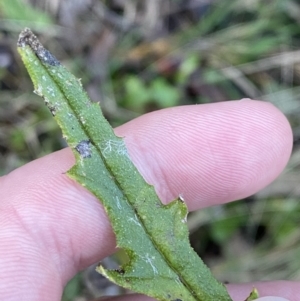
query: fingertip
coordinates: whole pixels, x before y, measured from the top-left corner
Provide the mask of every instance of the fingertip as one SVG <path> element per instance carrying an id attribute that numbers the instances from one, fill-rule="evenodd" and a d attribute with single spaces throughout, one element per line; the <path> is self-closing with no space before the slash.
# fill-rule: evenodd
<path id="1" fill-rule="evenodd" d="M 246 141 L 241 145 L 235 145 L 235 150 L 242 150 L 240 153 L 244 160 L 242 168 L 244 175 L 248 173 L 249 177 L 245 181 L 245 186 L 240 185 L 240 192 L 236 191 L 236 199 L 241 199 L 257 192 L 265 187 L 278 177 L 285 167 L 290 157 L 293 146 L 293 135 L 291 126 L 286 116 L 276 107 L 272 103 L 255 100 L 246 99 L 239 102 L 241 114 L 236 118 L 241 124 L 239 134 L 240 136 L 244 135 Z"/>
<path id="2" fill-rule="evenodd" d="M 246 106 L 249 105 L 250 113 L 254 105 L 256 113 L 260 113 L 263 115 L 260 117 L 265 117 L 269 124 L 269 130 L 270 135 L 275 136 L 276 141 L 283 145 L 287 151 L 287 155 L 291 153 L 293 144 L 293 134 L 291 126 L 288 119 L 281 110 L 271 103 L 263 101 L 246 99 L 248 100 L 244 100 Z M 260 119 L 262 123 L 265 120 Z"/>

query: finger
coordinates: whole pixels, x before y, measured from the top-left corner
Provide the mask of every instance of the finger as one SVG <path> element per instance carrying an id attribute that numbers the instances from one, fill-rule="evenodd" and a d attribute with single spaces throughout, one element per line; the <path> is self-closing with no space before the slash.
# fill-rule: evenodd
<path id="1" fill-rule="evenodd" d="M 163 201 L 168 201 L 178 196 L 179 194 L 183 196 L 191 210 L 243 198 L 255 193 L 267 185 L 275 179 L 285 166 L 290 156 L 292 145 L 292 135 L 291 128 L 284 115 L 269 103 L 246 100 L 206 105 L 179 107 L 148 114 L 130 122 L 117 129 L 116 133 L 124 137 L 133 161 L 149 183 L 154 184 L 159 195 Z"/>
<path id="2" fill-rule="evenodd" d="M 265 103 L 249 101 L 201 106 L 190 106 L 159 111 L 140 118 L 116 130 L 118 134 L 124 136 L 131 157 L 146 179 L 155 185 L 160 195 L 165 201 L 181 193 L 185 197 L 190 208 L 194 209 L 239 198 L 253 193 L 276 177 L 285 165 L 291 151 L 291 133 L 289 125 L 283 115 L 273 107 Z M 35 161 L 13 172 L 8 176 L 1 179 L 0 206 L 2 213 L 0 228 L 15 233 L 7 245 L 0 245 L 0 258 L 10 258 L 9 256 L 21 256 L 22 260 L 10 269 L 15 274 L 15 269 L 22 270 L 31 280 L 29 273 L 36 278 L 37 284 L 45 281 L 32 267 L 32 263 L 39 262 L 40 266 L 47 267 L 47 284 L 56 281 L 66 282 L 77 270 L 99 260 L 114 251 L 115 242 L 109 223 L 100 204 L 91 194 L 71 180 L 64 174 L 75 162 L 69 148 Z M 24 254 L 24 250 L 31 252 L 29 260 Z M 29 285 L 22 277 L 24 289 Z M 6 239 L 11 233 L 2 233 Z M 37 249 L 30 249 L 35 242 Z M 9 244 L 11 253 L 6 253 Z"/>

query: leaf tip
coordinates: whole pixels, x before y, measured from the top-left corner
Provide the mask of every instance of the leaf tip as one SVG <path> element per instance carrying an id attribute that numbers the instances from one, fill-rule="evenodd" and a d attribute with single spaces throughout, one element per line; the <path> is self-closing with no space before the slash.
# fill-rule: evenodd
<path id="1" fill-rule="evenodd" d="M 245 301 L 251 301 L 255 300 L 259 298 L 259 294 L 257 289 L 255 288 L 253 288 L 250 294 Z"/>
<path id="2" fill-rule="evenodd" d="M 24 48 L 25 46 L 29 46 L 32 50 L 43 63 L 48 64 L 52 66 L 56 66 L 60 65 L 60 63 L 56 58 L 55 56 L 51 54 L 52 53 L 43 47 L 43 46 L 38 39 L 29 28 L 26 28 L 20 33 L 19 38 L 17 44 L 18 47 Z"/>

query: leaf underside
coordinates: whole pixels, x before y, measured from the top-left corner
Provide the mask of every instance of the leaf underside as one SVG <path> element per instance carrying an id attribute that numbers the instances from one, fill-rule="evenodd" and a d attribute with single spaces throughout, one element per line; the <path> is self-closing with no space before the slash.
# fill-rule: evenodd
<path id="1" fill-rule="evenodd" d="M 166 205 L 162 205 L 152 185 L 148 185 L 130 160 L 123 140 L 115 135 L 112 128 L 104 117 L 98 103 L 93 103 L 82 88 L 80 81 L 67 71 L 53 55 L 43 47 L 29 29 L 25 29 L 20 35 L 18 43 L 18 50 L 34 84 L 35 93 L 43 97 L 45 102 L 62 130 L 63 135 L 75 155 L 76 163 L 68 172 L 68 176 L 81 184 L 94 194 L 102 203 L 108 215 L 115 233 L 118 247 L 124 249 L 128 255 L 129 261 L 118 270 L 107 270 L 100 266 L 96 269 L 102 274 L 117 284 L 128 289 L 153 297 L 159 300 L 188 301 L 196 300 L 203 301 L 231 301 L 226 288 L 213 277 L 210 271 L 190 246 L 186 221 L 187 207 L 180 198 Z"/>

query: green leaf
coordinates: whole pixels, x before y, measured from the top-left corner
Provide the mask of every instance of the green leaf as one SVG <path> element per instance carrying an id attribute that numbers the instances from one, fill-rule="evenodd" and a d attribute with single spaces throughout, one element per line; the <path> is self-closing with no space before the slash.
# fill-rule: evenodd
<path id="1" fill-rule="evenodd" d="M 213 277 L 208 269 L 190 246 L 188 238 L 188 231 L 186 223 L 187 208 L 181 197 L 167 205 L 163 205 L 156 194 L 153 186 L 148 185 L 130 160 L 123 140 L 115 135 L 113 130 L 102 114 L 99 104 L 91 101 L 83 90 L 80 81 L 67 71 L 53 55 L 43 47 L 29 29 L 25 29 L 20 35 L 18 43 L 18 50 L 32 79 L 36 93 L 44 98 L 45 102 L 61 128 L 65 139 L 73 151 L 76 159 L 76 163 L 67 174 L 90 191 L 101 201 L 109 217 L 117 239 L 118 247 L 124 249 L 128 255 L 129 261 L 118 270 L 106 270 L 100 265 L 97 270 L 114 282 L 124 287 L 153 297 L 159 300 L 210 301 L 231 301 L 226 288 Z"/>
<path id="2" fill-rule="evenodd" d="M 253 301 L 259 298 L 259 294 L 256 288 L 253 288 L 253 289 L 250 294 L 245 301 Z"/>

